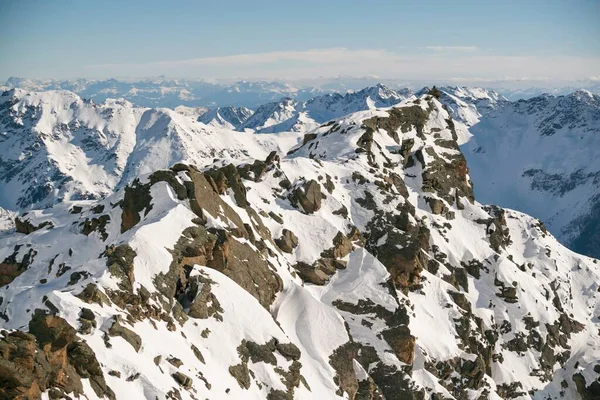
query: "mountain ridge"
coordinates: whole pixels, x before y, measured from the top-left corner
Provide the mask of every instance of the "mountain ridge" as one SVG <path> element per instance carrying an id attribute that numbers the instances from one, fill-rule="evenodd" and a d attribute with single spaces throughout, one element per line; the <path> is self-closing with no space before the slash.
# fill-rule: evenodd
<path id="1" fill-rule="evenodd" d="M 263 153 L 240 155 L 228 150 L 218 157 L 199 157 L 193 166 L 184 162 L 139 175 L 103 200 L 63 201 L 51 208 L 18 215 L 15 230 L 0 233 L 3 284 L 0 326 L 7 330 L 0 340 L 9 378 L 0 393 L 67 394 L 114 398 L 148 397 L 171 398 L 349 398 L 454 399 L 486 397 L 492 399 L 588 398 L 597 394 L 600 341 L 598 325 L 600 268 L 597 260 L 576 254 L 561 246 L 538 220 L 515 211 L 477 203 L 467 163 L 459 147 L 460 124 L 432 95 L 409 98 L 392 108 L 359 111 L 318 127 L 296 144 L 284 136 L 253 135 L 245 138 Z M 260 140 L 284 141 L 274 153 Z M 188 116 L 166 113 L 174 119 L 194 120 Z M 23 353 L 34 368 L 23 369 L 24 358 Z M 175 141 L 186 136 L 162 135 Z"/>

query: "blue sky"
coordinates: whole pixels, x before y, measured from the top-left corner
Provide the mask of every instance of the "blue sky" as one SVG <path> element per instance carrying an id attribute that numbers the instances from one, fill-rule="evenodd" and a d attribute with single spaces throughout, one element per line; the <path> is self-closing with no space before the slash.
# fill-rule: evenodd
<path id="1" fill-rule="evenodd" d="M 152 1 L 2 0 L 0 7 L 0 79 L 15 76 L 42 78 L 167 76 L 212 79 L 304 79 L 345 75 L 357 76 L 374 75 L 386 78 L 412 79 L 485 80 L 565 80 L 600 79 L 600 0 L 447 1 L 313 1 Z"/>

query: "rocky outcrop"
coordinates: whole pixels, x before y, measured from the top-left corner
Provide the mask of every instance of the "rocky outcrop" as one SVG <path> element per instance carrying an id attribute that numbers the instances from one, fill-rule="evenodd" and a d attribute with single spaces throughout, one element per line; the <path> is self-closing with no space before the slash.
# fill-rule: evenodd
<path id="1" fill-rule="evenodd" d="M 296 235 L 291 231 L 287 229 L 283 229 L 281 238 L 275 239 L 276 245 L 284 252 L 288 253 L 292 253 L 294 249 L 298 246 L 298 239 Z"/>
<path id="2" fill-rule="evenodd" d="M 321 201 L 323 196 L 318 182 L 314 180 L 306 182 L 295 189 L 290 195 L 290 200 L 292 204 L 300 209 L 307 214 L 311 214 L 317 211 L 321 208 Z"/>
<path id="3" fill-rule="evenodd" d="M 15 223 L 16 232 L 25 234 L 29 234 L 33 232 L 41 229 L 45 227 L 52 227 L 52 222 L 48 221 L 43 222 L 38 225 L 34 225 L 31 221 L 27 219 L 23 219 L 16 217 L 14 221 Z"/>
<path id="4" fill-rule="evenodd" d="M 32 248 L 25 252 L 24 251 L 20 261 L 18 261 L 19 255 L 21 252 L 22 245 L 16 245 L 12 254 L 3 260 L 0 264 L 0 287 L 9 284 L 26 270 L 27 270 L 29 266 L 33 262 L 37 252 Z"/>
<path id="5" fill-rule="evenodd" d="M 62 318 L 46 314 L 40 310 L 36 310 L 29 325 L 29 333 L 18 331 L 4 332 L 0 341 L 0 374 L 2 381 L 0 388 L 0 398 L 13 399 L 41 399 L 42 392 L 48 391 L 51 398 L 62 398 L 68 395 L 78 396 L 84 394 L 81 379 L 88 379 L 97 396 L 111 399 L 115 399 L 114 393 L 106 384 L 102 370 L 91 348 L 76 336 L 76 331 Z"/>
<path id="6" fill-rule="evenodd" d="M 139 351 L 142 345 L 142 341 L 139 335 L 138 335 L 132 330 L 124 326 L 121 318 L 117 316 L 107 333 L 111 336 L 118 336 L 122 338 L 133 347 L 136 352 L 140 352 Z"/>

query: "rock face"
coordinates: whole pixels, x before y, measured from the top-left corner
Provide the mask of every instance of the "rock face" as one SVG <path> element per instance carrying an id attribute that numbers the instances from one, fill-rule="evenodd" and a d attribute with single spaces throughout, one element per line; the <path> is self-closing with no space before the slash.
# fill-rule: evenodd
<path id="1" fill-rule="evenodd" d="M 29 325 L 30 333 L 16 332 L 6 333 L 0 342 L 0 353 L 2 364 L 0 368 L 3 384 L 0 390 L 0 398 L 27 399 L 41 398 L 41 393 L 48 391 L 53 397 L 60 397 L 71 393 L 77 395 L 83 394 L 82 378 L 89 379 L 92 388 L 97 396 L 115 399 L 115 394 L 107 385 L 101 368 L 92 349 L 78 338 L 74 329 L 62 318 L 46 314 L 37 309 Z"/>
<path id="2" fill-rule="evenodd" d="M 21 215 L 24 232 L 9 230 L 0 234 L 0 398 L 142 398 L 195 399 L 201 398 L 334 399 L 441 399 L 518 398 L 589 399 L 597 395 L 600 349 L 597 335 L 599 261 L 571 253 L 557 243 L 539 220 L 496 206 L 483 206 L 474 199 L 469 172 L 458 146 L 464 128 L 438 100 L 436 90 L 392 108 L 352 114 L 316 128 L 290 150 L 286 136 L 238 134 L 248 141 L 246 154 L 237 148 L 237 139 L 218 132 L 187 131 L 161 138 L 179 150 L 188 133 L 201 142 L 219 142 L 209 153 L 181 155 L 189 161 L 121 182 L 122 188 L 102 199 L 65 204 Z M 182 122 L 152 114 L 168 125 Z"/>

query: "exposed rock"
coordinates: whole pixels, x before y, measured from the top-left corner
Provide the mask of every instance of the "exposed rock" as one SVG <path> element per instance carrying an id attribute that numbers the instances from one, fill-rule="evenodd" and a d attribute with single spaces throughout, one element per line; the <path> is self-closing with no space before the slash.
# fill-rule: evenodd
<path id="1" fill-rule="evenodd" d="M 25 234 L 29 234 L 33 232 L 41 229 L 45 227 L 51 227 L 54 225 L 50 221 L 46 221 L 36 226 L 36 225 L 32 224 L 30 220 L 26 219 L 22 219 L 17 216 L 14 221 L 15 223 L 16 232 Z"/>
<path id="2" fill-rule="evenodd" d="M 414 361 L 414 357 L 415 337 L 410 334 L 410 329 L 406 326 L 398 326 L 383 331 L 382 334 L 385 339 L 394 351 L 399 360 L 409 365 L 412 365 Z"/>
<path id="3" fill-rule="evenodd" d="M 166 360 L 169 362 L 169 363 L 177 368 L 181 367 L 183 364 L 183 363 L 179 358 L 173 357 L 171 357 Z"/>
<path id="4" fill-rule="evenodd" d="M 282 287 L 281 279 L 269 266 L 263 255 L 247 244 L 237 240 L 224 230 L 214 230 L 210 232 L 201 226 L 186 229 L 172 252 L 173 260 L 167 274 L 158 274 L 155 278 L 157 288 L 169 298 L 179 298 L 184 307 L 196 300 L 196 305 L 190 309 L 193 315 L 202 318 L 215 313 L 220 307 L 217 302 L 213 308 L 205 310 L 201 305 L 211 303 L 211 293 L 201 291 L 199 296 L 194 291 L 188 278 L 189 272 L 195 264 L 204 265 L 222 272 L 255 297 L 265 308 L 271 304 Z M 186 292 L 187 304 L 179 295 Z"/>
<path id="5" fill-rule="evenodd" d="M 152 197 L 150 194 L 150 188 L 151 184 L 141 184 L 138 178 L 132 184 L 125 187 L 125 194 L 121 206 L 122 210 L 121 233 L 124 233 L 140 222 L 140 214 L 143 210 L 145 217 L 152 208 Z"/>
<path id="6" fill-rule="evenodd" d="M 320 186 L 316 180 L 310 180 L 300 187 L 296 188 L 290 196 L 290 201 L 296 206 L 301 208 L 301 210 L 308 214 L 311 214 L 317 211 L 321 208 L 321 203 L 322 195 Z"/>
<path id="7" fill-rule="evenodd" d="M 211 290 L 211 285 L 216 283 L 201 274 L 195 276 L 190 279 L 190 287 L 185 296 L 189 296 L 190 300 L 188 315 L 193 318 L 205 319 L 213 316 L 218 320 L 222 319 L 221 314 L 223 311 L 218 300 Z M 188 308 L 188 303 L 181 298 L 185 295 L 182 293 L 178 297 L 178 301 L 182 304 L 184 308 Z M 202 289 L 198 290 L 199 286 Z"/>
<path id="8" fill-rule="evenodd" d="M 596 381 L 591 382 L 588 386 L 586 381 L 584 377 L 581 373 L 577 373 L 573 375 L 572 380 L 576 383 L 577 392 L 581 395 L 583 400 L 596 400 L 600 399 L 600 382 Z"/>
<path id="9" fill-rule="evenodd" d="M 142 341 L 139 335 L 130 329 L 129 329 L 122 325 L 121 320 L 119 316 L 117 316 L 114 321 L 108 332 L 109 336 L 120 336 L 126 341 L 134 348 L 136 352 L 139 352 L 142 344 Z"/>
<path id="10" fill-rule="evenodd" d="M 90 334 L 95 327 L 96 329 L 96 324 L 95 315 L 90 309 L 86 308 L 82 308 L 80 313 L 79 320 L 80 324 L 79 333 L 84 334 Z"/>
<path id="11" fill-rule="evenodd" d="M 80 299 L 89 304 L 94 303 L 101 305 L 101 306 L 106 305 L 110 305 L 111 303 L 108 297 L 98 288 L 96 284 L 92 283 L 89 283 L 82 292 L 76 295 Z"/>
<path id="12" fill-rule="evenodd" d="M 275 239 L 276 245 L 284 252 L 288 253 L 292 253 L 294 249 L 298 246 L 298 239 L 296 235 L 291 231 L 287 229 L 283 229 L 281 238 Z"/>
<path id="13" fill-rule="evenodd" d="M 116 247 L 112 246 L 108 247 L 106 251 L 108 271 L 114 276 L 120 280 L 119 287 L 123 290 L 130 292 L 133 290 L 133 285 L 135 281 L 134 274 L 134 269 L 133 262 L 137 254 L 128 244 L 123 244 Z"/>
<path id="14" fill-rule="evenodd" d="M 341 232 L 337 233 L 333 240 L 333 247 L 323 252 L 322 257 L 328 257 L 338 259 L 346 257 L 353 249 L 353 244 L 350 238 L 349 238 Z"/>
<path id="15" fill-rule="evenodd" d="M 30 334 L 19 331 L 11 332 L 0 339 L 0 374 L 2 381 L 0 388 L 0 398 L 13 399 L 41 399 L 41 393 L 49 390 L 54 396 L 64 397 L 68 394 L 79 396 L 84 393 L 81 378 L 87 378 L 97 396 L 115 400 L 114 392 L 106 385 L 101 368 L 91 348 L 84 342 L 79 341 L 73 328 L 62 318 L 45 314 L 40 310 L 36 310 L 30 323 Z"/>
<path id="16" fill-rule="evenodd" d="M 298 274 L 303 281 L 312 283 L 318 285 L 324 285 L 329 279 L 329 275 L 319 268 L 310 265 L 303 262 L 299 262 L 293 267 L 297 270 Z"/>
<path id="17" fill-rule="evenodd" d="M 191 389 L 193 384 L 193 382 L 191 378 L 190 378 L 186 375 L 180 372 L 176 372 L 172 374 L 172 376 L 177 383 L 186 389 Z"/>
<path id="18" fill-rule="evenodd" d="M 302 144 L 304 145 L 309 142 L 313 140 L 317 137 L 317 134 L 311 133 L 307 134 L 305 134 L 303 138 L 303 142 Z"/>
<path id="19" fill-rule="evenodd" d="M 0 287 L 10 283 L 28 269 L 33 262 L 37 252 L 32 248 L 23 254 L 21 261 L 17 261 L 18 256 L 23 245 L 16 245 L 14 248 L 13 253 L 0 263 Z"/>
<path id="20" fill-rule="evenodd" d="M 245 208 L 249 204 L 246 198 L 246 189 L 242 181 L 239 171 L 233 163 L 226 166 L 216 169 L 210 170 L 206 172 L 207 176 L 212 177 L 217 176 L 220 181 L 220 187 L 225 184 L 227 188 L 231 188 L 234 194 L 234 198 L 238 206 Z M 226 179 L 225 180 L 221 179 L 223 175 Z M 265 169 L 266 165 L 264 165 Z"/>

